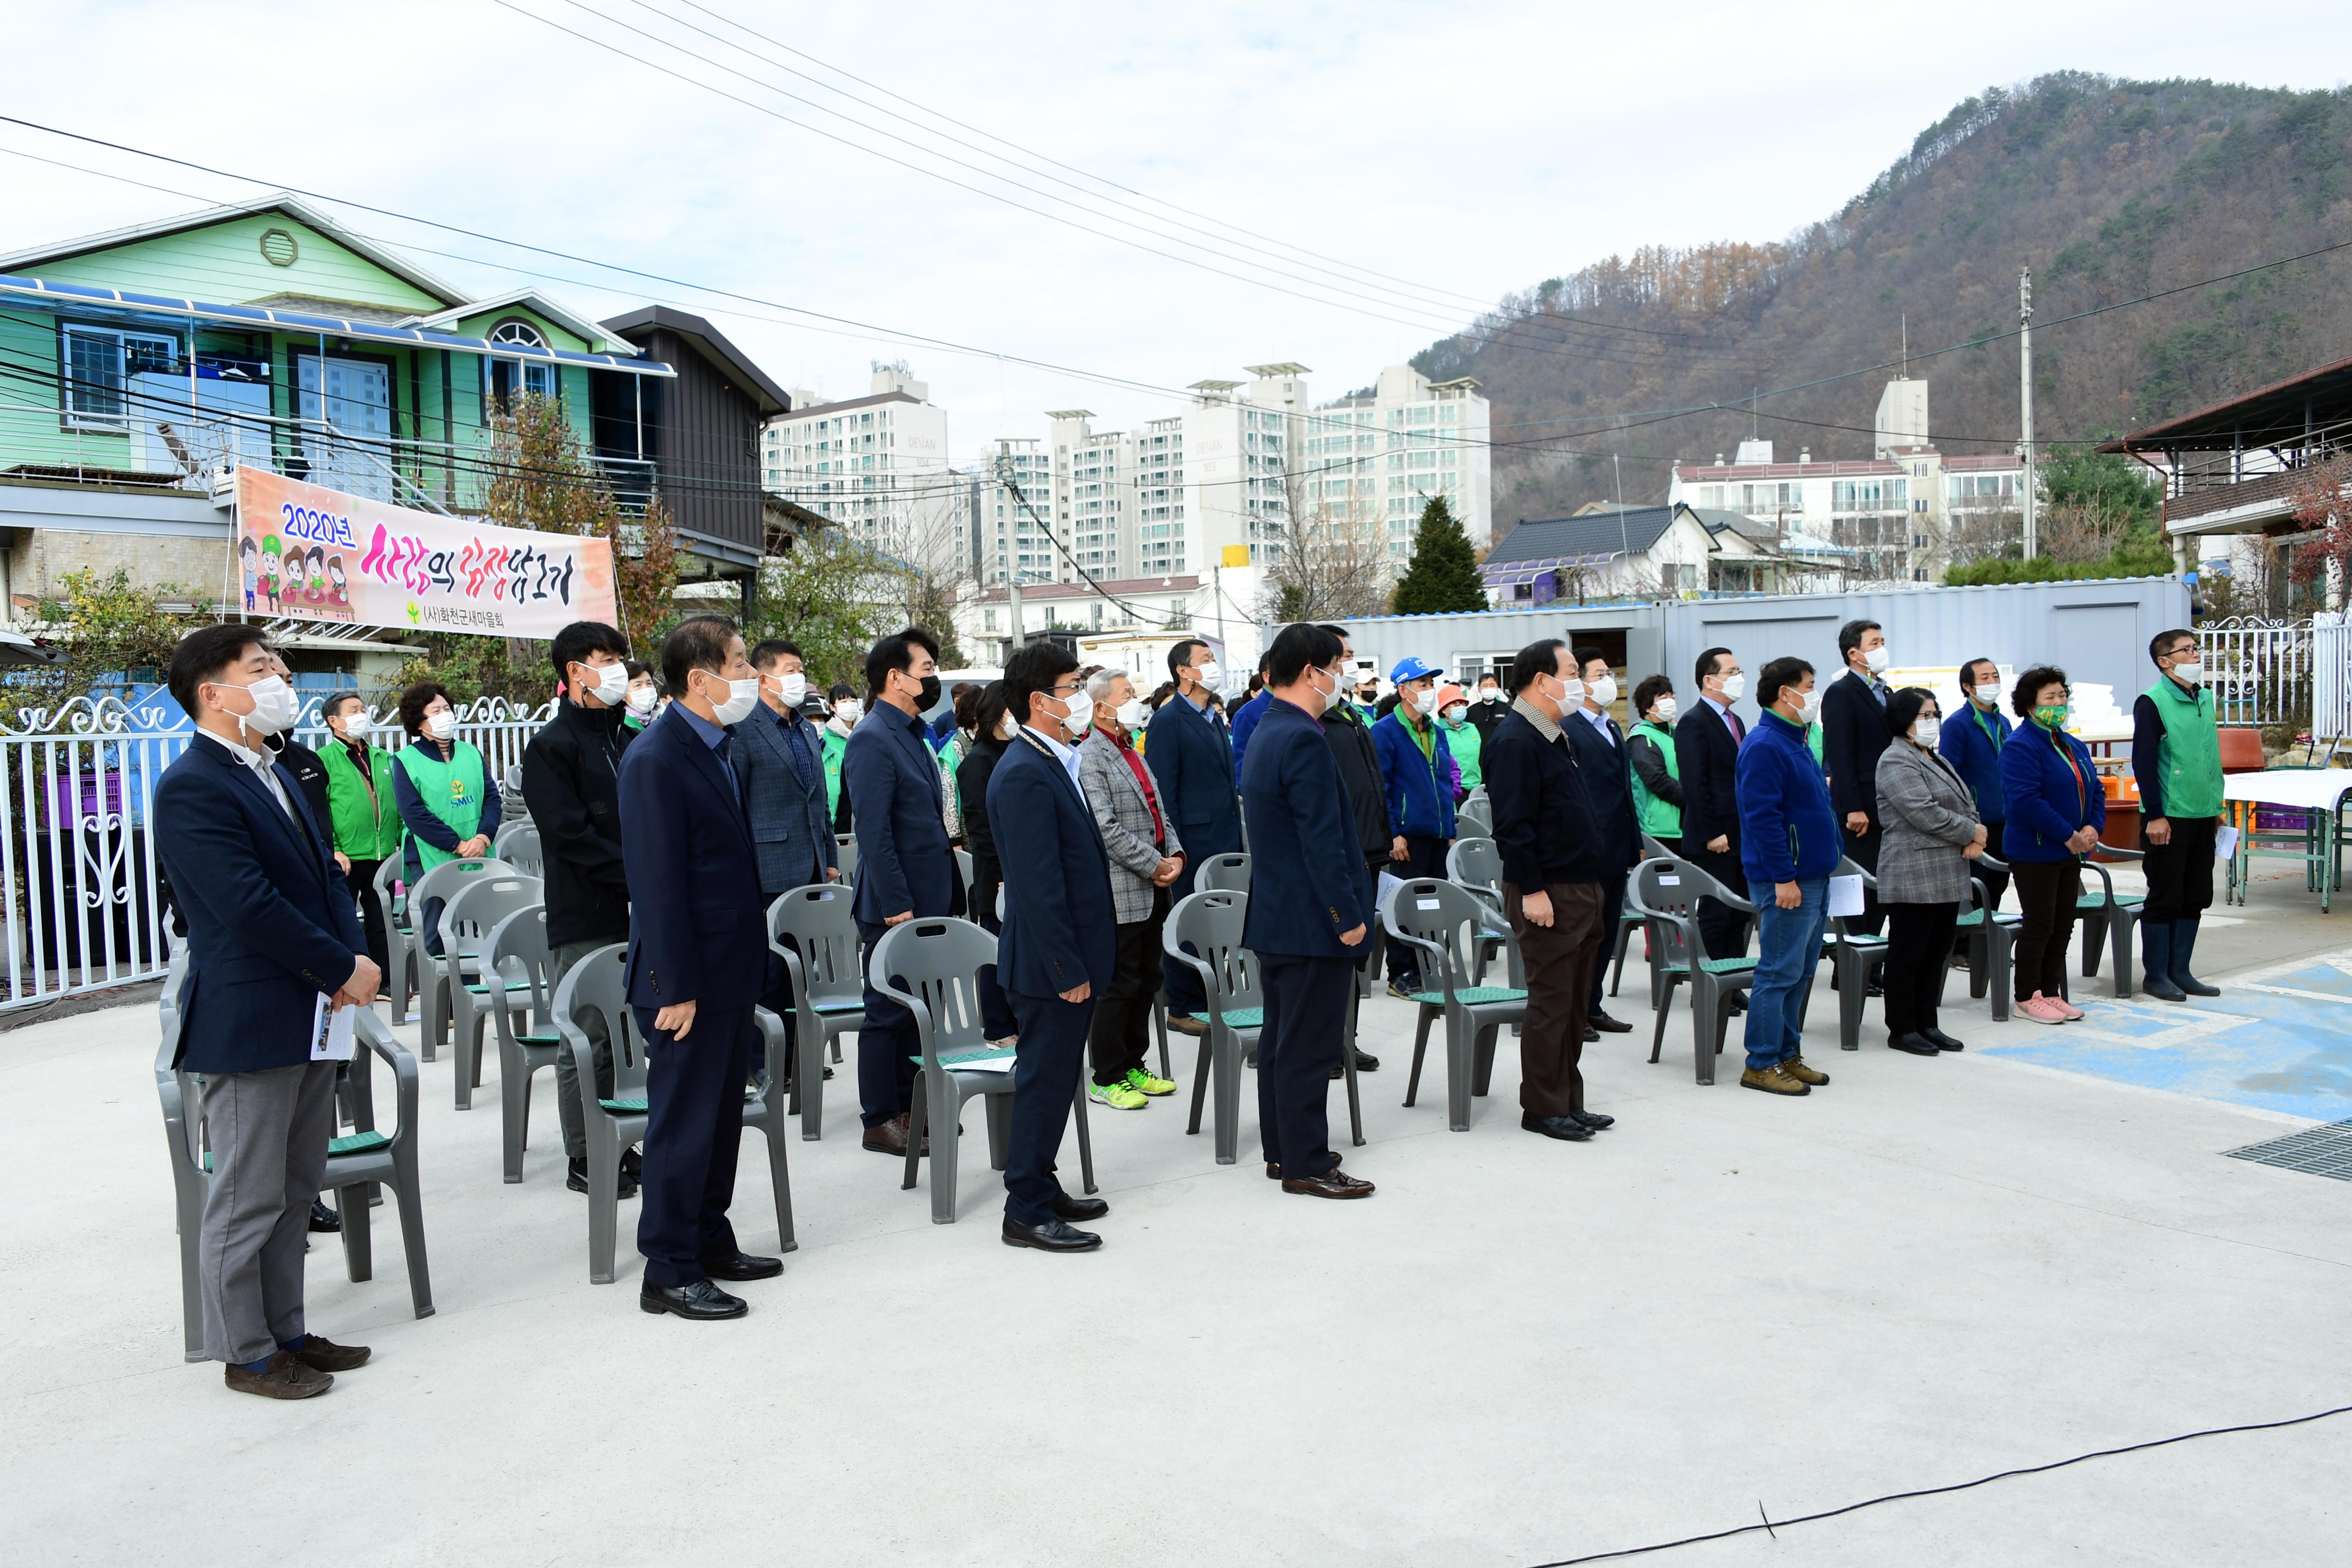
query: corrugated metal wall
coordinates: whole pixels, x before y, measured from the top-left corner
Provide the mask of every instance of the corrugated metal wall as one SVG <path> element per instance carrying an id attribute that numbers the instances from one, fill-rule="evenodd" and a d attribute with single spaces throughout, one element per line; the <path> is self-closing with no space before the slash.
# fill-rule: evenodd
<path id="1" fill-rule="evenodd" d="M 2145 649 L 2158 630 L 2190 625 L 2189 593 L 2176 576 L 2087 582 L 1684 601 L 1662 605 L 1565 607 L 1445 616 L 1372 617 L 1346 623 L 1359 656 L 1375 658 L 1383 674 L 1408 653 L 1442 663 L 1451 675 L 1473 661 L 1492 662 L 1544 636 L 1577 641 L 1589 630 L 1621 630 L 1626 637 L 1628 685 L 1662 669 L 1687 692 L 1698 652 L 1713 645 L 1730 647 L 1751 676 L 1769 659 L 1790 654 L 1806 658 L 1827 677 L 1842 668 L 1834 643 L 1838 626 L 1856 616 L 1882 623 L 1897 667 L 1948 666 L 1982 656 L 2013 667 L 2046 660 L 2065 669 L 2074 681 L 2111 685 L 2123 703 L 2156 679 Z"/>

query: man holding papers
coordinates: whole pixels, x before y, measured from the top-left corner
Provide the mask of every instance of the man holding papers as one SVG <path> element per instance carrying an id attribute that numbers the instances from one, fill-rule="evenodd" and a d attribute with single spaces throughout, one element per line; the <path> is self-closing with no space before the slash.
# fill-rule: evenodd
<path id="1" fill-rule="evenodd" d="M 320 1187 L 333 1124 L 334 1059 L 316 1059 L 322 997 L 331 1009 L 371 1005 L 381 980 L 333 853 L 329 825 L 315 819 L 296 780 L 273 760 L 264 740 L 292 726 L 297 704 L 257 627 L 229 623 L 194 630 L 176 647 L 168 689 L 196 725 L 197 736 L 158 784 L 154 807 L 155 848 L 187 922 L 190 962 L 182 994 L 177 1066 L 205 1078 L 205 1115 L 213 1163 L 200 1230 L 199 1266 L 206 1354 L 224 1363 L 229 1389 L 280 1399 L 309 1398 L 330 1389 L 334 1373 L 361 1365 L 370 1353 L 306 1331 L 302 1274 L 310 1207 Z"/>

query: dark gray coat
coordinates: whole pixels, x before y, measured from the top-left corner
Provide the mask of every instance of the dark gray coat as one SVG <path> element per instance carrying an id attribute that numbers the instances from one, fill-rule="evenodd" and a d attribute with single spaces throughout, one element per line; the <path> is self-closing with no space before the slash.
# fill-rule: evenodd
<path id="1" fill-rule="evenodd" d="M 1884 834 L 1876 871 L 1880 902 L 1910 904 L 1964 903 L 1969 900 L 1969 870 L 1963 849 L 1973 841 L 1979 826 L 1972 791 L 1948 763 L 1905 740 L 1891 742 L 1878 759 L 1874 779 L 1878 816 Z"/>

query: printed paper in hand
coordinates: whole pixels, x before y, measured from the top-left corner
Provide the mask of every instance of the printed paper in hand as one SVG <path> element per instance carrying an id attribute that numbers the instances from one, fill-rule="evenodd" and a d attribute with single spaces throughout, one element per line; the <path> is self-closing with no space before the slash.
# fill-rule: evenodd
<path id="1" fill-rule="evenodd" d="M 1377 902 L 1381 909 L 1385 910 L 1396 889 L 1402 885 L 1401 879 L 1383 871 L 1378 877 L 1376 894 Z"/>
<path id="2" fill-rule="evenodd" d="M 2224 825 L 2218 828 L 2214 852 L 2217 859 L 2226 861 L 2232 859 L 2241 832 L 2235 826 Z"/>
<path id="3" fill-rule="evenodd" d="M 1827 915 L 1832 918 L 1849 918 L 1862 916 L 1864 907 L 1864 886 L 1863 877 L 1857 876 L 1833 876 L 1829 879 Z"/>
<path id="4" fill-rule="evenodd" d="M 310 1059 L 313 1061 L 350 1061 L 354 1051 L 356 1007 L 335 1008 L 330 997 L 320 993 L 315 1006 Z"/>

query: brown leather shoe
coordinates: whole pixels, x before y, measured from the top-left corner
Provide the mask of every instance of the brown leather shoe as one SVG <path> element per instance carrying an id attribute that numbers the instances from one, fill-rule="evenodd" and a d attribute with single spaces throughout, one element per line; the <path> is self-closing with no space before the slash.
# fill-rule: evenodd
<path id="1" fill-rule="evenodd" d="M 1269 1180 L 1282 1180 L 1282 1175 L 1279 1163 L 1269 1162 L 1265 1165 L 1265 1174 Z M 1340 1156 L 1334 1154 L 1332 1169 L 1337 1170 L 1341 1163 Z"/>
<path id="2" fill-rule="evenodd" d="M 1168 1027 L 1174 1032 L 1195 1037 L 1203 1037 L 1208 1033 L 1208 1022 L 1203 1018 L 1191 1015 L 1171 1013 L 1167 1020 Z"/>
<path id="3" fill-rule="evenodd" d="M 372 1352 L 368 1347 L 341 1346 L 321 1336 L 307 1333 L 299 1349 L 292 1352 L 301 1363 L 318 1372 L 330 1373 L 353 1369 L 366 1363 Z"/>
<path id="4" fill-rule="evenodd" d="M 903 1111 L 882 1123 L 866 1129 L 861 1141 L 864 1149 L 902 1158 L 906 1156 L 910 1129 L 910 1114 Z M 929 1138 L 926 1134 L 920 1154 L 927 1157 L 929 1151 Z"/>
<path id="5" fill-rule="evenodd" d="M 293 1353 L 281 1349 L 274 1353 L 261 1373 L 253 1373 L 233 1363 L 225 1366 L 225 1384 L 229 1390 L 284 1400 L 304 1399 L 326 1393 L 332 1385 L 333 1377 L 307 1365 Z"/>
<path id="6" fill-rule="evenodd" d="M 1769 1068 L 1744 1069 L 1739 1081 L 1742 1087 L 1780 1096 L 1801 1096 L 1811 1093 L 1809 1087 L 1782 1071 L 1783 1063 Z"/>
<path id="7" fill-rule="evenodd" d="M 1336 1167 L 1319 1175 L 1302 1178 L 1283 1178 L 1281 1185 L 1285 1193 L 1334 1199 L 1351 1199 L 1370 1197 L 1375 1190 L 1374 1184 L 1346 1174 Z"/>
<path id="8" fill-rule="evenodd" d="M 1810 1087 L 1824 1085 L 1831 1081 L 1829 1076 L 1806 1065 L 1800 1055 L 1782 1059 L 1779 1066 L 1782 1073 Z"/>

